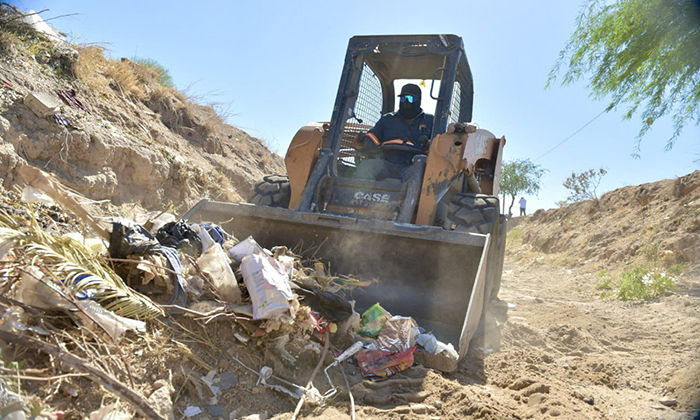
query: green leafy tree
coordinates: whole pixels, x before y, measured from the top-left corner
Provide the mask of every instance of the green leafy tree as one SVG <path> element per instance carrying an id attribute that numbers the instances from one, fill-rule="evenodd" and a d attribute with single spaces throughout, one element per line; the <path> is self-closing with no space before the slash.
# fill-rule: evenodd
<path id="1" fill-rule="evenodd" d="M 567 202 L 577 202 L 587 200 L 598 200 L 597 191 L 603 176 L 608 172 L 604 169 L 600 168 L 598 169 L 592 169 L 579 173 L 572 172 L 571 176 L 567 178 L 563 184 L 563 186 L 569 190 L 570 194 L 566 201 Z"/>
<path id="2" fill-rule="evenodd" d="M 547 85 L 552 85 L 564 65 L 568 67 L 562 81 L 563 85 L 575 82 L 587 75 L 591 94 L 596 99 L 611 98 L 612 102 L 607 110 L 619 105 L 627 105 L 623 119 L 629 119 L 636 113 L 641 112 L 641 127 L 635 146 L 634 154 L 638 156 L 641 139 L 648 131 L 656 120 L 668 114 L 673 118 L 674 130 L 666 145 L 667 150 L 671 149 L 686 124 L 693 121 L 700 124 L 700 0 L 587 0 L 577 19 L 577 27 L 551 71 Z"/>
<path id="3" fill-rule="evenodd" d="M 541 188 L 541 177 L 548 171 L 535 163 L 528 159 L 519 159 L 508 162 L 504 162 L 501 173 L 500 186 L 500 190 L 503 196 L 503 211 L 505 212 L 506 195 L 511 198 L 511 203 L 508 209 L 508 214 L 510 215 L 516 196 L 523 194 L 533 195 L 537 195 Z"/>

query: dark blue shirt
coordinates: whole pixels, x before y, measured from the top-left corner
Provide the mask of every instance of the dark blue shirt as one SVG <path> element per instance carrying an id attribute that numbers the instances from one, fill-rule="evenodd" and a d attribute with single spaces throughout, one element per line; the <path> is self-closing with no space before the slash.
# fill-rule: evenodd
<path id="1" fill-rule="evenodd" d="M 409 123 L 398 113 L 390 113 L 383 116 L 367 134 L 372 143 L 369 147 L 375 146 L 380 148 L 383 158 L 394 163 L 406 164 L 411 162 L 412 158 L 417 154 L 422 154 L 427 153 L 428 141 L 424 138 L 430 138 L 432 132 L 433 122 L 433 116 L 422 112 Z M 392 144 L 400 144 L 408 147 L 415 151 L 407 150 L 386 150 L 383 146 Z M 425 136 L 422 141 L 420 139 Z"/>

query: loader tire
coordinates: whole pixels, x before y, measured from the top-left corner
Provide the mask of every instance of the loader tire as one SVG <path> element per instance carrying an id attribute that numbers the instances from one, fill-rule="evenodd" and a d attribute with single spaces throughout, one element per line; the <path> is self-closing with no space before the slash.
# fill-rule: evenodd
<path id="1" fill-rule="evenodd" d="M 494 225 L 499 217 L 499 204 L 497 198 L 483 194 L 462 193 L 456 194 L 447 202 L 440 203 L 438 213 L 438 223 L 444 228 L 450 230 L 457 230 L 484 234 L 492 232 Z"/>
<path id="2" fill-rule="evenodd" d="M 486 302 L 490 302 L 496 298 L 500 290 L 505 244 L 505 217 L 500 215 L 499 208 L 499 202 L 496 197 L 482 194 L 461 193 L 439 203 L 436 223 L 446 229 L 485 234 L 489 233 L 498 235 L 492 236 L 492 245 L 487 266 L 486 280 L 487 282 L 485 292 Z M 500 226 L 498 232 L 495 228 L 497 224 Z"/>
<path id="3" fill-rule="evenodd" d="M 291 193 L 289 179 L 287 175 L 267 175 L 262 181 L 258 182 L 248 195 L 248 202 L 253 204 L 274 207 L 282 207 L 286 208 L 289 206 Z"/>

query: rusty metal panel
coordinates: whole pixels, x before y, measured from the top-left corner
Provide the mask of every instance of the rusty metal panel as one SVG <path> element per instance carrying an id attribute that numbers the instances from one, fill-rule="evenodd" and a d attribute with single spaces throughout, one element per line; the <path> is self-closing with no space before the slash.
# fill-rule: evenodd
<path id="1" fill-rule="evenodd" d="M 324 123 L 311 123 L 301 128 L 295 135 L 287 151 L 285 158 L 285 164 L 290 182 L 291 195 L 289 208 L 297 208 L 305 186 L 316 161 L 318 156 L 318 151 L 322 144 L 325 132 L 324 127 Z"/>
<path id="2" fill-rule="evenodd" d="M 441 197 L 449 188 L 461 171 L 462 167 L 461 163 L 467 141 L 467 133 L 445 133 L 433 138 L 426 161 L 426 165 L 415 224 L 422 225 L 433 225 L 437 208 L 437 204 Z"/>

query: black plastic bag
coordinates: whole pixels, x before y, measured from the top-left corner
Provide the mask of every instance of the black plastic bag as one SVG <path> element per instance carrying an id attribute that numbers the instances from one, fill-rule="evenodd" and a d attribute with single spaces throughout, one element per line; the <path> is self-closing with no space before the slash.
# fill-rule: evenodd
<path id="1" fill-rule="evenodd" d="M 156 239 L 160 244 L 178 249 L 187 254 L 197 258 L 202 254 L 202 244 L 198 234 L 183 220 L 178 220 L 168 223 L 159 229 L 156 234 Z"/>
<path id="2" fill-rule="evenodd" d="M 151 254 L 160 252 L 160 243 L 144 228 L 136 223 L 125 221 L 112 223 L 112 232 L 110 238 L 109 253 L 112 258 L 125 258 L 131 255 L 138 255 Z"/>

